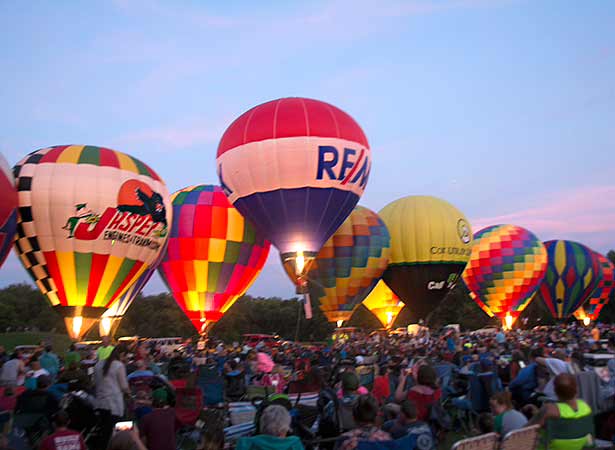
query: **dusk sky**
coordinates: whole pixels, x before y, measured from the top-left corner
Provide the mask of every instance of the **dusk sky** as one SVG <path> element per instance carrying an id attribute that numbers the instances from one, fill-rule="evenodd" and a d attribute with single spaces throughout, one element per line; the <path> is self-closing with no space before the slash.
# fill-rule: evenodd
<path id="1" fill-rule="evenodd" d="M 61 144 L 92 144 L 120 150 L 145 161 L 164 178 L 171 192 L 193 184 L 218 184 L 215 162 L 217 143 L 230 122 L 250 107 L 279 97 L 302 96 L 328 101 L 352 115 L 365 131 L 372 149 L 373 166 L 368 186 L 360 203 L 376 211 L 399 197 L 414 194 L 436 195 L 456 205 L 470 220 L 475 231 L 488 224 L 509 223 L 527 227 L 544 240 L 557 238 L 574 239 L 604 253 L 615 245 L 615 2 L 600 0 L 410 0 L 402 1 L 344 0 L 292 2 L 244 1 L 228 2 L 135 0 L 99 1 L 31 1 L 7 0 L 0 2 L 0 62 L 0 150 L 12 165 L 34 149 Z M 282 271 L 277 251 L 272 250 L 268 263 L 249 293 L 261 296 L 293 297 L 295 290 Z M 11 255 L 0 271 L 0 286 L 30 279 L 15 256 Z M 157 275 L 144 290 L 148 293 L 162 292 L 165 288 Z"/>

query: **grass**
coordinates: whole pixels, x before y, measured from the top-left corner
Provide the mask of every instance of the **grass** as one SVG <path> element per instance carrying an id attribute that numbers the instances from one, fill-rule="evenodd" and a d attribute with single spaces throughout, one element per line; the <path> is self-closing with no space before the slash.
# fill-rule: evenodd
<path id="1" fill-rule="evenodd" d="M 60 356 L 64 356 L 71 342 L 70 338 L 65 334 L 61 334 L 38 332 L 16 332 L 12 333 L 0 333 L 0 345 L 4 346 L 7 352 L 11 352 L 15 346 L 22 345 L 39 345 L 42 341 L 49 342 L 53 345 L 54 352 Z"/>

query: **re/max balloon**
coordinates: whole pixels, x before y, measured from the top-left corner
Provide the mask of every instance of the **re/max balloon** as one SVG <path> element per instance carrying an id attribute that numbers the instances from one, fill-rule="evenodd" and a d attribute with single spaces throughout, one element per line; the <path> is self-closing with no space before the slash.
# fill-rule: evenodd
<path id="1" fill-rule="evenodd" d="M 512 225 L 494 225 L 481 230 L 474 235 L 474 243 L 470 258 L 462 275 L 464 281 L 478 305 L 491 316 L 495 315 L 504 322 L 508 316 L 511 325 L 530 302 L 543 279 L 547 265 L 547 252 L 541 241 L 533 234 L 524 228 Z"/>
<path id="2" fill-rule="evenodd" d="M 0 154 L 0 250 L 0 267 L 2 266 L 12 246 L 17 224 L 17 205 L 18 201 L 14 178 L 9 166 L 4 157 Z"/>
<path id="3" fill-rule="evenodd" d="M 310 293 L 313 299 L 319 300 L 321 309 L 329 321 L 334 322 L 349 320 L 356 308 L 372 289 L 380 278 L 387 266 L 390 250 L 390 237 L 386 227 L 376 213 L 364 207 L 357 206 L 336 232 L 323 246 L 313 264 L 308 276 Z"/>
<path id="4" fill-rule="evenodd" d="M 172 216 L 168 191 L 160 177 L 144 163 L 126 154 L 102 147 L 74 145 L 45 148 L 29 154 L 14 167 L 19 199 L 18 226 L 15 248 L 20 260 L 41 291 L 65 319 L 69 333 L 74 338 L 79 338 L 156 260 L 166 241 Z"/>
<path id="5" fill-rule="evenodd" d="M 536 295 L 541 298 L 555 319 L 564 319 L 569 317 L 587 300 L 598 285 L 602 277 L 602 271 L 599 265 L 599 261 L 592 250 L 579 243 L 565 240 L 552 240 L 544 243 L 547 250 L 548 258 L 547 271 Z"/>
<path id="6" fill-rule="evenodd" d="M 183 188 L 172 195 L 174 221 L 169 238 L 167 251 L 158 269 L 160 274 L 179 305 L 197 330 L 204 333 L 208 326 L 219 320 L 222 316 L 247 290 L 259 274 L 267 258 L 270 246 L 269 242 L 230 204 L 221 187 L 208 185 Z"/>
<path id="7" fill-rule="evenodd" d="M 434 309 L 456 283 L 467 262 L 471 252 L 472 236 L 470 225 L 462 212 L 444 200 L 429 196 L 410 196 L 396 200 L 385 207 L 378 213 L 386 225 L 391 236 L 391 260 L 382 278 L 393 291 L 410 309 L 413 319 L 425 319 Z"/>
<path id="8" fill-rule="evenodd" d="M 218 172 L 221 184 L 231 203 L 268 239 L 277 247 L 288 275 L 296 284 L 302 284 L 311 263 L 324 243 L 339 227 L 354 208 L 366 187 L 371 165 L 371 154 L 367 139 L 359 125 L 345 112 L 327 103 L 304 98 L 284 98 L 262 104 L 251 109 L 234 121 L 225 132 L 218 146 L 217 157 Z"/>

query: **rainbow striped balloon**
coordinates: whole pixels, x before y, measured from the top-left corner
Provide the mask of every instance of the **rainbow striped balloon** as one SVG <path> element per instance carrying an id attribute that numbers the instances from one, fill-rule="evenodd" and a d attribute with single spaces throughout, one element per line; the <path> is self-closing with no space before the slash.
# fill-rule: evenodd
<path id="1" fill-rule="evenodd" d="M 357 206 L 328 241 L 324 245 L 318 254 L 308 275 L 310 295 L 320 301 L 320 307 L 329 321 L 333 322 L 349 320 L 356 307 L 363 301 L 379 280 L 387 266 L 390 253 L 390 237 L 387 228 L 377 214 L 365 207 Z"/>
<path id="2" fill-rule="evenodd" d="M 139 160 L 121 152 L 95 146 L 70 145 L 45 148 L 29 154 L 13 168 L 19 195 L 18 225 L 15 249 L 22 263 L 41 291 L 65 318 L 71 336 L 77 338 L 155 262 L 166 241 L 171 219 L 170 198 L 165 184 L 155 172 Z"/>

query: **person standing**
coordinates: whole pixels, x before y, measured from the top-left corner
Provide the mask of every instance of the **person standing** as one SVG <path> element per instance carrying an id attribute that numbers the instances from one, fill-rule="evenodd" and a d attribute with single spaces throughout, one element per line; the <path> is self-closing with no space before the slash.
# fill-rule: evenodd
<path id="1" fill-rule="evenodd" d="M 75 343 L 71 343 L 70 347 L 68 352 L 66 352 L 64 360 L 64 367 L 66 368 L 71 367 L 71 364 L 74 363 L 78 366 L 79 365 L 81 361 L 81 357 L 80 353 L 76 351 Z"/>
<path id="2" fill-rule="evenodd" d="M 100 447 L 96 447 L 102 449 L 106 448 L 112 433 L 114 424 L 123 417 L 125 408 L 124 401 L 124 394 L 129 394 L 130 390 L 126 374 L 125 361 L 127 353 L 125 347 L 117 346 L 110 354 L 107 358 L 99 361 L 95 366 L 96 406 L 101 414 L 102 429 L 100 443 Z"/>
<path id="3" fill-rule="evenodd" d="M 60 366 L 59 358 L 53 351 L 52 346 L 48 344 L 45 346 L 44 351 L 40 357 L 39 360 L 41 367 L 47 371 L 51 377 L 53 381 L 55 381 L 59 372 Z"/>
<path id="4" fill-rule="evenodd" d="M 99 361 L 104 360 L 106 360 L 111 354 L 114 349 L 114 345 L 111 345 L 111 340 L 109 336 L 103 336 L 102 339 L 102 343 L 101 347 L 99 347 L 96 353 L 97 358 Z"/>
<path id="5" fill-rule="evenodd" d="M 21 357 L 20 353 L 16 351 L 12 354 L 10 358 L 2 367 L 0 374 L 0 386 L 9 387 L 14 387 L 18 385 L 18 381 L 25 372 L 25 367 Z"/>

